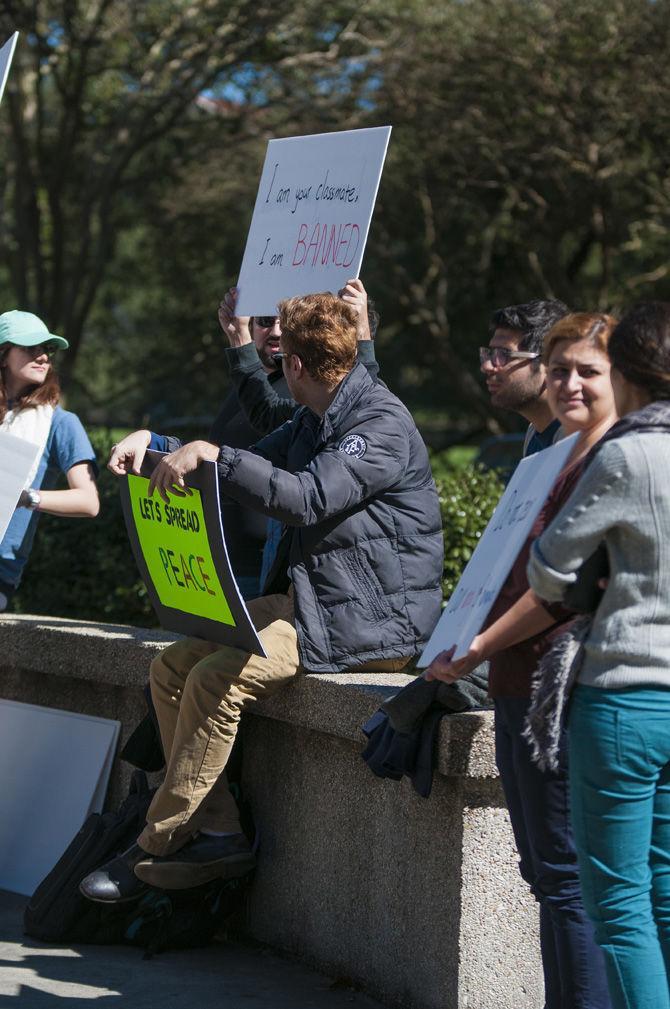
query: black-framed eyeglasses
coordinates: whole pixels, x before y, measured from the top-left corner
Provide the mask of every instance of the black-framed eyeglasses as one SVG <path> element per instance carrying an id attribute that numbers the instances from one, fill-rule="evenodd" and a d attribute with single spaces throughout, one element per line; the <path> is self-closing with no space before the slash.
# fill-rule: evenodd
<path id="1" fill-rule="evenodd" d="M 254 321 L 259 327 L 269 329 L 274 327 L 275 323 L 279 321 L 279 318 L 276 316 L 254 316 Z"/>
<path id="2" fill-rule="evenodd" d="M 479 356 L 480 364 L 490 363 L 495 367 L 504 367 L 513 360 L 531 360 L 539 358 L 540 354 L 536 352 L 513 351 L 507 348 L 499 347 L 479 347 Z"/>
<path id="3" fill-rule="evenodd" d="M 271 359 L 275 367 L 279 370 L 282 366 L 282 361 L 290 356 L 287 352 L 278 352 L 271 355 Z"/>

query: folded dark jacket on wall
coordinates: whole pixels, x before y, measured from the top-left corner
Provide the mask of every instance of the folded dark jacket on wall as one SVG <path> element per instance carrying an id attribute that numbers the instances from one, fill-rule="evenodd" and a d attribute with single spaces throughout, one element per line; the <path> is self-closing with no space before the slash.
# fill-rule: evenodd
<path id="1" fill-rule="evenodd" d="M 416 793 L 426 798 L 430 795 L 437 752 L 437 741 L 441 719 L 447 714 L 491 707 L 488 697 L 488 663 L 484 662 L 471 673 L 452 684 L 447 684 L 440 681 L 427 681 L 422 677 L 418 677 L 382 704 L 381 708 L 361 727 L 369 741 L 361 756 L 375 776 L 400 780 L 404 775 L 410 778 Z"/>

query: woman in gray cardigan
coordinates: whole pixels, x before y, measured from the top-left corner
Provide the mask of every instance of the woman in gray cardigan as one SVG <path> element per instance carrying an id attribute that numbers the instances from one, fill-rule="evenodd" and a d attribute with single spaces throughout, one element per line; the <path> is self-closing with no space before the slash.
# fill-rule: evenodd
<path id="1" fill-rule="evenodd" d="M 530 585 L 543 600 L 560 601 L 577 577 L 578 570 L 604 541 L 609 561 L 610 576 L 583 648 L 583 659 L 570 705 L 568 725 L 572 821 L 578 851 L 583 900 L 605 955 L 614 1009 L 670 1009 L 670 654 L 670 324 L 670 303 L 652 303 L 636 307 L 623 318 L 610 338 L 609 349 L 617 408 L 622 419 L 605 437 L 568 502 L 533 547 L 528 570 Z"/>

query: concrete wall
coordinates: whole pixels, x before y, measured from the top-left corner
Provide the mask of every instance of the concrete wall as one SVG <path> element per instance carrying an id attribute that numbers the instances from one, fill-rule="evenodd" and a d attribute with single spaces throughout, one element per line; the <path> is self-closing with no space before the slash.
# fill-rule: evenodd
<path id="1" fill-rule="evenodd" d="M 389 1004 L 414 1009 L 541 1009 L 543 998 L 535 906 L 518 876 L 510 829 L 493 758 L 492 716 L 488 712 L 451 716 L 443 720 L 432 796 L 421 800 L 408 784 L 377 780 L 361 761 L 361 724 L 407 677 L 352 674 L 305 676 L 245 718 L 244 778 L 261 836 L 259 866 L 250 901 L 247 928 L 254 937 L 359 985 Z M 0 618 L 0 695 L 7 698 L 121 719 L 123 741 L 143 712 L 142 690 L 151 657 L 173 637 L 164 633 L 50 618 L 7 616 Z M 126 787 L 128 769 L 116 761 L 109 802 L 116 803 Z"/>

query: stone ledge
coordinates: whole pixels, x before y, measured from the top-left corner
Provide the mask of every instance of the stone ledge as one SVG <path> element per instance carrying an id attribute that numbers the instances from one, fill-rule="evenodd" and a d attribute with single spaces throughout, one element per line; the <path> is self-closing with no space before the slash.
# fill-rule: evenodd
<path id="1" fill-rule="evenodd" d="M 154 656 L 176 639 L 176 635 L 164 631 L 51 617 L 9 614 L 0 617 L 0 663 L 4 668 L 90 681 L 111 686 L 141 689 L 147 681 L 149 664 Z M 410 681 L 411 677 L 401 674 L 377 673 L 356 673 L 327 674 L 309 674 L 254 709 L 254 714 L 362 744 L 363 738 L 360 727 L 386 698 Z M 492 715 L 489 711 L 447 716 L 441 723 L 437 768 L 442 775 L 473 778 L 498 778 L 494 757 Z"/>
<path id="2" fill-rule="evenodd" d="M 493 720 L 491 712 L 447 716 L 442 722 L 436 773 L 430 799 L 421 799 L 406 781 L 377 780 L 359 758 L 364 738 L 359 727 L 388 695 L 409 680 L 405 675 L 355 673 L 305 676 L 253 709 L 243 723 L 242 781 L 261 837 L 261 856 L 249 898 L 245 926 L 251 936 L 358 984 L 396 1009 L 538 1009 L 544 1003 L 537 949 L 537 911 L 518 874 L 512 836 L 494 763 Z M 151 659 L 175 637 L 164 632 L 46 617 L 0 616 L 0 695 L 8 699 L 118 719 L 122 726 L 121 744 L 146 711 L 142 693 Z M 127 791 L 130 766 L 117 759 L 111 775 L 108 805 L 116 808 Z"/>

